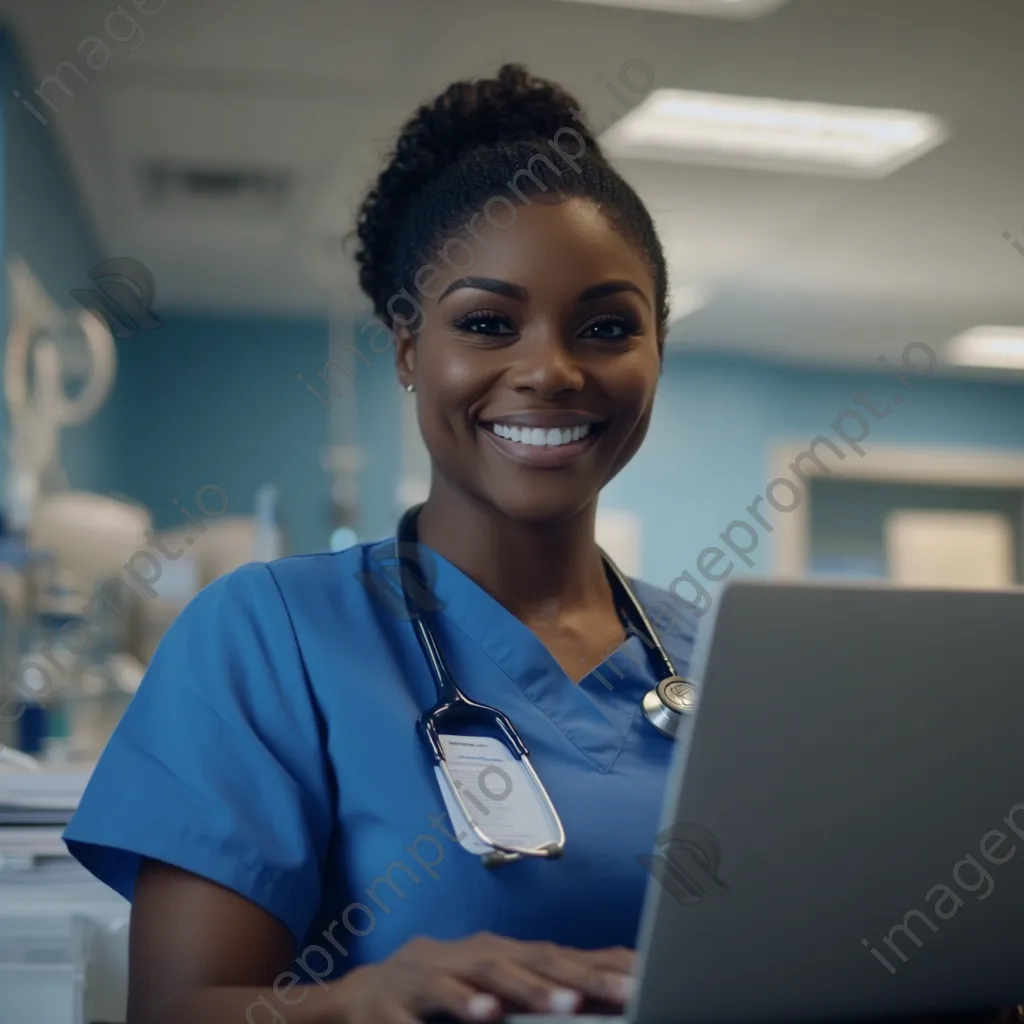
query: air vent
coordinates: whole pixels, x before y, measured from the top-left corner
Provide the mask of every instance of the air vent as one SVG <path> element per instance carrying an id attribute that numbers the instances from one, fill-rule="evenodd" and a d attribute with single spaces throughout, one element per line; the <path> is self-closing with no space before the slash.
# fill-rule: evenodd
<path id="1" fill-rule="evenodd" d="M 290 172 L 272 169 L 236 168 L 220 166 L 184 165 L 160 162 L 148 165 L 143 169 L 142 184 L 145 197 L 151 204 L 224 209 L 235 209 L 275 211 L 283 206 L 291 189 L 292 179 Z"/>

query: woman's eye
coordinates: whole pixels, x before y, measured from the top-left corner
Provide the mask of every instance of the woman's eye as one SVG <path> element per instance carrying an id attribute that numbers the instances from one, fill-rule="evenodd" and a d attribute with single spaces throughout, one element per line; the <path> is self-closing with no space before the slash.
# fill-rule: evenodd
<path id="1" fill-rule="evenodd" d="M 585 327 L 581 333 L 585 337 L 600 340 L 618 341 L 628 338 L 637 333 L 639 329 L 638 324 L 616 317 L 592 322 Z"/>
<path id="2" fill-rule="evenodd" d="M 514 329 L 507 317 L 499 314 L 485 313 L 479 313 L 460 318 L 455 325 L 457 329 L 469 333 L 488 336 L 494 336 L 505 335 L 514 333 Z"/>

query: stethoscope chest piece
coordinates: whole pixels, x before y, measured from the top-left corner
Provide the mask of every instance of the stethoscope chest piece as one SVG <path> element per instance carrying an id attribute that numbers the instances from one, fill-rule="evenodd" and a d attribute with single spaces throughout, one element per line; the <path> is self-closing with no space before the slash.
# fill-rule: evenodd
<path id="1" fill-rule="evenodd" d="M 642 704 L 645 716 L 654 727 L 665 736 L 673 737 L 677 731 L 683 717 L 695 711 L 697 702 L 696 687 L 690 682 L 679 676 L 668 676 L 645 695 Z"/>

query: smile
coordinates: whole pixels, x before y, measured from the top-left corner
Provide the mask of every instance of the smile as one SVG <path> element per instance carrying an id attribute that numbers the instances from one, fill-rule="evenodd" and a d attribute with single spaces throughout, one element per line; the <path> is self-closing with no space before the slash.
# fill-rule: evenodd
<path id="1" fill-rule="evenodd" d="M 487 425 L 493 434 L 507 441 L 523 445 L 539 447 L 556 447 L 570 444 L 586 438 L 593 430 L 593 424 L 579 424 L 574 426 L 545 428 L 539 427 L 522 427 L 497 423 Z"/>
<path id="2" fill-rule="evenodd" d="M 563 421 L 557 425 L 551 423 L 552 416 L 546 423 L 540 418 L 540 425 L 480 421 L 478 425 L 487 440 L 506 457 L 522 465 L 540 469 L 562 469 L 586 456 L 608 425 L 608 421 Z"/>

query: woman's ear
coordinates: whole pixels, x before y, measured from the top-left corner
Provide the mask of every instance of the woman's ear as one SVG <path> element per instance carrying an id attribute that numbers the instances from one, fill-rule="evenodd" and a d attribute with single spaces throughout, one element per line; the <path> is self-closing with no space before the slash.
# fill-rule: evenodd
<path id="1" fill-rule="evenodd" d="M 415 380 L 415 336 L 409 327 L 396 325 L 394 329 L 396 374 L 403 389 L 408 390 Z"/>

